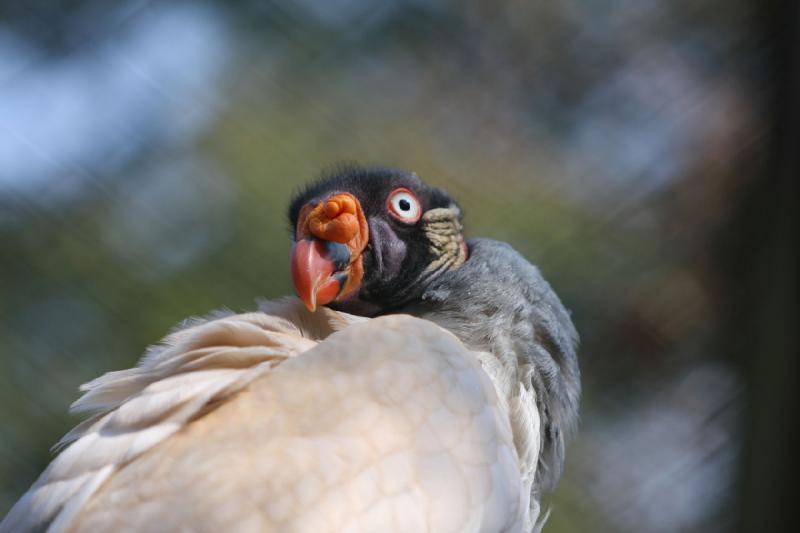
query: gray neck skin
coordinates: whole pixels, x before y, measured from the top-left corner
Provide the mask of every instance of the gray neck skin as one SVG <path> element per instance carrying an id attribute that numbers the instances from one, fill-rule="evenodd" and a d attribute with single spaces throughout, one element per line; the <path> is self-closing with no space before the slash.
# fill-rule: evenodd
<path id="1" fill-rule="evenodd" d="M 507 244 L 486 239 L 469 240 L 469 260 L 456 270 L 444 273 L 431 282 L 417 302 L 394 312 L 403 312 L 434 321 L 455 334 L 471 349 L 493 353 L 510 375 L 512 383 L 521 383 L 526 389 L 534 391 L 541 424 L 541 446 L 534 488 L 534 493 L 553 488 L 560 476 L 564 459 L 564 441 L 573 432 L 577 422 L 580 391 L 580 379 L 576 353 L 578 336 L 567 311 L 538 270 Z"/>

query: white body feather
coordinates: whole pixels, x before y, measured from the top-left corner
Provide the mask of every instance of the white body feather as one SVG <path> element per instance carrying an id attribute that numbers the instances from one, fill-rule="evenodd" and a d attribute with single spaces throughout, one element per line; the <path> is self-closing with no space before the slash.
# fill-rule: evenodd
<path id="1" fill-rule="evenodd" d="M 405 531 L 462 532 L 529 531 L 537 520 L 538 506 L 529 500 L 539 452 L 539 420 L 533 399 L 491 354 L 470 352 L 453 335 L 430 322 L 402 315 L 365 319 L 325 309 L 311 315 L 296 299 L 267 304 L 262 312 L 224 316 L 188 325 L 148 352 L 136 368 L 108 374 L 84 386 L 85 394 L 73 408 L 95 413 L 62 440 L 66 447 L 0 524 L 0 531 L 208 531 Z"/>

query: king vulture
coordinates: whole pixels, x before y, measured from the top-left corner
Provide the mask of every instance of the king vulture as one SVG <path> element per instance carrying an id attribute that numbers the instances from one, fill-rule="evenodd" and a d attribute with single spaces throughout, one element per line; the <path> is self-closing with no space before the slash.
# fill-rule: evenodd
<path id="1" fill-rule="evenodd" d="M 288 214 L 294 235 L 290 264 L 297 297 L 267 302 L 256 313 L 223 313 L 188 321 L 147 351 L 135 368 L 108 373 L 86 384 L 73 409 L 89 416 L 58 443 L 62 450 L 0 524 L 2 533 L 37 531 L 60 532 L 138 531 L 257 532 L 528 532 L 541 527 L 540 496 L 554 487 L 562 471 L 565 442 L 575 428 L 580 391 L 576 332 L 567 311 L 538 270 L 507 244 L 485 239 L 464 240 L 459 207 L 446 193 L 423 183 L 415 174 L 384 168 L 348 168 L 318 180 L 292 199 Z"/>

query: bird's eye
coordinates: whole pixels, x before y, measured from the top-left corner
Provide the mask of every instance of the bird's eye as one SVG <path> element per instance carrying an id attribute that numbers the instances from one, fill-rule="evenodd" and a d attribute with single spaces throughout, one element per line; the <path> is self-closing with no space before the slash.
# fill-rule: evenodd
<path id="1" fill-rule="evenodd" d="M 387 200 L 388 210 L 394 217 L 403 222 L 408 223 L 415 223 L 420 219 L 421 213 L 421 207 L 419 202 L 415 196 L 410 190 L 403 188 L 399 188 L 391 192 Z"/>

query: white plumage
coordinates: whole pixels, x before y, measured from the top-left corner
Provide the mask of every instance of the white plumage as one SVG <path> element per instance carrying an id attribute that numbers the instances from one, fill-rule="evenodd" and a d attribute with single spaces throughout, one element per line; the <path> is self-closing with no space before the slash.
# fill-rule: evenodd
<path id="1" fill-rule="evenodd" d="M 295 298 L 265 304 L 260 312 L 223 316 L 192 322 L 149 351 L 136 368 L 108 374 L 82 387 L 85 393 L 73 409 L 95 413 L 64 438 L 65 448 L 0 524 L 1 532 L 48 531 L 412 531 L 450 532 L 531 530 L 539 508 L 529 500 L 539 452 L 539 418 L 528 390 L 509 390 L 520 385 L 491 354 L 470 352 L 455 336 L 431 322 L 401 314 L 369 319 L 321 308 L 312 314 Z"/>

